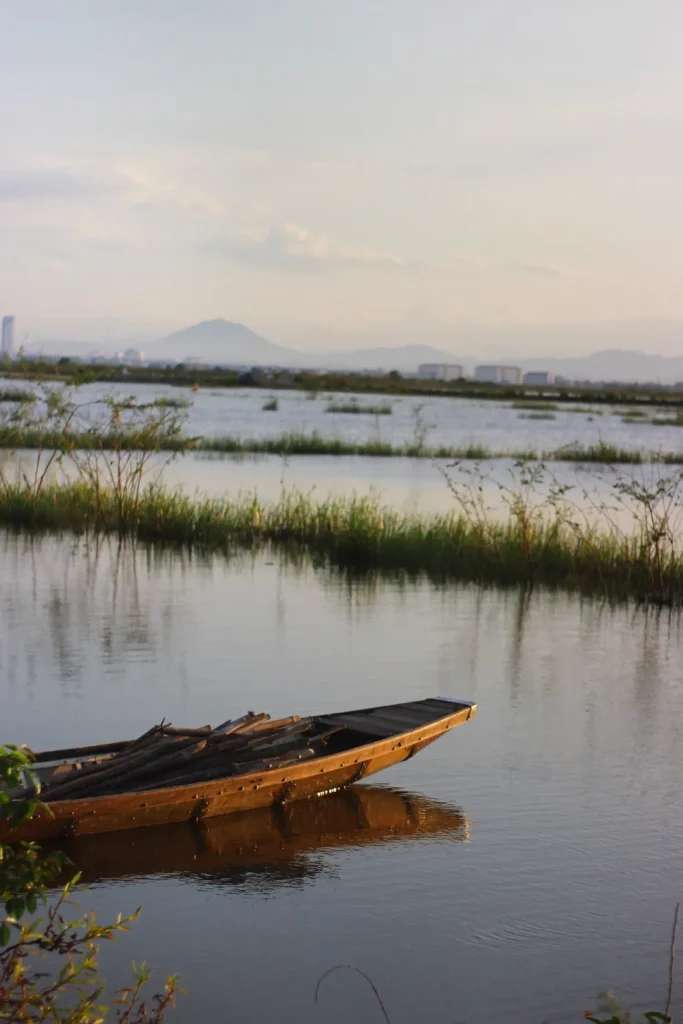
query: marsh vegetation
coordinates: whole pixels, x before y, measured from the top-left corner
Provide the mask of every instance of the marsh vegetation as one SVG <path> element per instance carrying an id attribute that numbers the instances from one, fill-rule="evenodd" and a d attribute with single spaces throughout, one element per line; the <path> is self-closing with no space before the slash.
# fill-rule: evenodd
<path id="1" fill-rule="evenodd" d="M 354 398 L 347 402 L 330 402 L 327 406 L 325 411 L 328 413 L 341 414 L 390 415 L 393 410 L 391 404 L 386 402 L 378 403 L 362 403 L 358 399 Z"/>
<path id="2" fill-rule="evenodd" d="M 107 400 L 99 402 L 96 419 L 88 423 L 89 405 L 79 405 L 71 394 L 53 390 L 46 393 L 40 409 L 20 406 L 5 422 L 5 442 L 36 448 L 31 469 L 16 474 L 0 469 L 0 521 L 12 527 L 121 533 L 147 540 L 217 547 L 272 544 L 305 546 L 338 565 L 357 570 L 402 571 L 441 580 L 450 578 L 525 585 L 537 583 L 670 605 L 683 604 L 683 554 L 678 539 L 683 470 L 666 474 L 652 466 L 641 480 L 616 474 L 607 498 L 598 505 L 555 481 L 543 458 L 532 452 L 519 453 L 504 481 L 494 481 L 500 501 L 494 510 L 485 498 L 483 461 L 492 454 L 476 446 L 429 450 L 425 443 L 426 426 L 419 405 L 415 410 L 415 442 L 398 450 L 379 440 L 358 445 L 307 436 L 258 442 L 258 449 L 288 454 L 319 451 L 352 454 L 433 456 L 452 463 L 440 469 L 453 500 L 453 510 L 443 515 L 407 515 L 393 510 L 374 498 L 360 497 L 314 500 L 310 495 L 286 490 L 271 504 L 254 496 L 233 498 L 194 497 L 163 487 L 160 476 L 165 460 L 200 442 L 183 436 L 183 410 L 166 404 Z M 550 454 L 550 458 L 587 462 L 638 463 L 642 456 L 600 443 L 590 449 L 568 446 Z M 249 441 L 224 442 L 203 442 L 208 451 L 250 451 Z M 153 457 L 163 454 L 154 478 L 147 476 Z M 57 471 L 66 465 L 69 472 L 60 477 Z"/>

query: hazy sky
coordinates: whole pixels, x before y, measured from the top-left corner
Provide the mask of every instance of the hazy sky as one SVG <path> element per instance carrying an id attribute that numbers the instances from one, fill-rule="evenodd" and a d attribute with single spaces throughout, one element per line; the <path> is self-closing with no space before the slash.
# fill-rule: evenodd
<path id="1" fill-rule="evenodd" d="M 434 0 L 81 0 L 3 0 L 0 4 L 0 312 L 16 312 L 20 337 L 82 336 L 130 331 L 148 335 L 216 316 L 242 321 L 278 340 L 308 347 L 412 340 L 463 345 L 493 329 L 503 351 L 508 328 L 516 351 L 525 326 L 653 319 L 683 321 L 683 4 L 674 0 L 483 0 L 445 3 Z M 549 326 L 526 350 L 568 348 Z M 644 346 L 674 353 L 675 339 Z"/>

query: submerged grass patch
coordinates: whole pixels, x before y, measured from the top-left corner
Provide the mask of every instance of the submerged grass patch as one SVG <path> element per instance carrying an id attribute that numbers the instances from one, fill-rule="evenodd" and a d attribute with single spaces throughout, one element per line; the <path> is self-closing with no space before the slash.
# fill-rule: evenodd
<path id="1" fill-rule="evenodd" d="M 28 403 L 36 401 L 36 396 L 32 391 L 14 388 L 10 389 L 0 390 L 0 402 L 9 403 Z"/>
<path id="2" fill-rule="evenodd" d="M 583 462 L 613 464 L 639 464 L 645 462 L 655 462 L 666 461 L 661 453 L 643 453 L 637 450 L 622 448 L 600 440 L 595 444 L 589 446 L 574 444 L 563 446 L 552 453 L 545 453 L 543 458 L 556 461 Z M 678 459 L 683 464 L 683 452 Z M 676 453 L 670 453 L 673 459 Z"/>
<path id="3" fill-rule="evenodd" d="M 572 443 L 552 449 L 493 449 L 476 442 L 459 445 L 429 445 L 418 438 L 398 445 L 376 438 L 356 442 L 323 435 L 315 431 L 309 433 L 293 431 L 269 438 L 246 438 L 234 436 L 188 438 L 180 434 L 168 433 L 153 445 L 156 451 L 180 452 L 190 450 L 229 454 L 322 455 L 417 458 L 479 461 L 496 459 L 531 460 L 619 464 L 662 463 L 670 465 L 683 464 L 683 451 L 643 451 L 621 447 L 602 441 L 589 445 Z M 96 429 L 64 432 L 28 428 L 18 429 L 10 424 L 0 425 L 0 449 L 15 448 L 73 451 L 141 451 L 149 442 L 148 433 L 144 429 L 100 432 Z M 540 414 L 532 418 L 553 419 L 549 414 Z"/>
<path id="4" fill-rule="evenodd" d="M 539 400 L 521 400 L 512 402 L 510 408 L 518 410 L 535 410 L 547 412 L 551 411 L 555 411 L 559 408 L 556 403 Z"/>
<path id="5" fill-rule="evenodd" d="M 399 457 L 480 461 L 496 459 L 512 459 L 516 461 L 539 460 L 615 464 L 665 463 L 670 465 L 683 464 L 683 452 L 642 451 L 624 448 L 601 441 L 588 445 L 573 443 L 553 449 L 518 449 L 496 450 L 476 442 L 460 445 L 428 445 L 415 440 L 398 446 L 378 439 L 356 442 L 322 436 L 318 432 L 306 433 L 294 432 L 271 438 L 248 439 L 233 437 L 205 438 L 199 440 L 195 447 L 199 450 L 239 454 L 260 453 L 291 455 L 345 455 L 379 457 Z M 0 448 L 3 440 L 0 433 Z"/>
<path id="6" fill-rule="evenodd" d="M 353 414 L 388 415 L 392 414 L 393 409 L 391 404 L 386 402 L 373 404 L 367 403 L 362 403 L 355 399 L 347 402 L 330 402 L 325 409 L 326 413 Z"/>
<path id="7" fill-rule="evenodd" d="M 302 493 L 284 492 L 278 501 L 267 503 L 254 496 L 234 499 L 198 498 L 150 485 L 134 498 L 82 481 L 44 487 L 37 493 L 24 483 L 5 484 L 0 491 L 0 523 L 23 529 L 90 531 L 134 536 L 145 541 L 176 543 L 226 549 L 232 545 L 255 546 L 265 544 L 302 546 L 336 566 L 359 571 L 384 571 L 423 574 L 436 581 L 455 579 L 504 584 L 544 584 L 615 597 L 677 606 L 683 604 L 683 559 L 677 551 L 647 547 L 640 535 L 624 536 L 591 527 L 577 529 L 560 518 L 512 515 L 506 522 L 488 520 L 460 511 L 431 516 L 402 514 L 366 497 L 315 501 Z"/>
<path id="8" fill-rule="evenodd" d="M 628 408 L 621 411 L 622 413 L 622 421 L 645 420 L 648 418 L 648 412 L 643 409 L 637 408 Z"/>
<path id="9" fill-rule="evenodd" d="M 656 417 L 651 420 L 652 425 L 659 426 L 675 426 L 679 427 L 683 426 L 683 413 L 679 412 L 671 417 Z"/>

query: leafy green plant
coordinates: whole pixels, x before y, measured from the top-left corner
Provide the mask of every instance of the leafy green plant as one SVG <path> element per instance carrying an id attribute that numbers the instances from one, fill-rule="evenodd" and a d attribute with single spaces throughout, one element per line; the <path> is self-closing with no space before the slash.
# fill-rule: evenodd
<path id="1" fill-rule="evenodd" d="M 598 1011 L 587 1011 L 584 1015 L 584 1019 L 594 1024 L 638 1024 L 638 1019 L 629 1011 L 625 1009 L 611 993 L 601 993 L 598 997 Z M 672 1019 L 667 1008 L 667 1012 L 653 1011 L 643 1012 L 639 1019 L 643 1024 L 672 1024 Z"/>
<path id="2" fill-rule="evenodd" d="M 98 969 L 98 943 L 126 931 L 140 911 L 126 917 L 119 915 L 113 923 L 102 925 L 90 913 L 71 919 L 64 914 L 79 876 L 74 875 L 54 898 L 49 893 L 68 865 L 66 858 L 58 853 L 45 854 L 35 842 L 10 842 L 0 842 L 0 900 L 5 908 L 0 920 L 0 1022 L 51 1021 L 60 1024 L 102 1024 L 106 1020 L 129 1024 L 160 1024 L 175 1001 L 176 978 L 168 977 L 163 990 L 146 1002 L 142 993 L 151 973 L 145 964 L 133 966 L 133 983 L 118 992 L 113 1013 L 100 1003 L 103 985 Z M 38 805 L 39 782 L 32 768 L 29 753 L 12 745 L 0 747 L 0 825 L 14 827 L 31 818 Z M 43 917 L 31 916 L 41 909 Z"/>

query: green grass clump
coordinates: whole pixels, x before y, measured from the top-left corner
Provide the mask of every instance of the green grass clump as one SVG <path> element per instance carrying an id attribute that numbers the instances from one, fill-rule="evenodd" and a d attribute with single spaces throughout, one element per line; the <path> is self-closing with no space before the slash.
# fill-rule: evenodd
<path id="1" fill-rule="evenodd" d="M 53 432 L 40 429 L 17 429 L 10 425 L 0 425 L 0 449 L 28 449 L 94 451 L 100 450 L 105 451 L 142 451 L 147 448 L 148 440 L 144 432 L 140 430 L 101 433 L 96 430 L 78 431 L 67 434 L 57 431 Z M 184 451 L 195 446 L 195 439 L 179 437 L 165 439 L 158 450 L 177 452 Z"/>
<path id="2" fill-rule="evenodd" d="M 675 426 L 679 427 L 683 426 L 683 412 L 677 412 L 673 417 L 658 417 L 651 420 L 652 425 L 661 426 Z"/>
<path id="3" fill-rule="evenodd" d="M 279 406 L 278 398 L 272 397 L 262 405 L 262 411 L 277 411 Z"/>
<path id="4" fill-rule="evenodd" d="M 648 461 L 663 461 L 659 456 L 649 453 L 645 455 L 639 451 L 621 448 L 603 441 L 586 446 L 576 444 L 564 446 L 553 452 L 545 452 L 543 458 L 559 461 L 603 463 L 608 464 L 638 464 Z"/>
<path id="5" fill-rule="evenodd" d="M 646 410 L 638 408 L 630 408 L 622 410 L 622 422 L 628 422 L 638 420 L 645 420 L 648 418 L 648 414 Z"/>
<path id="6" fill-rule="evenodd" d="M 348 402 L 330 402 L 327 406 L 325 411 L 328 413 L 353 414 L 389 415 L 393 411 L 391 403 L 376 403 L 378 404 L 360 403 L 356 398 Z"/>
<path id="7" fill-rule="evenodd" d="M 151 407 L 162 408 L 185 409 L 190 407 L 192 403 L 189 399 L 163 396 L 157 398 L 151 403 Z M 139 406 L 139 408 L 144 408 L 144 406 Z"/>
<path id="8" fill-rule="evenodd" d="M 135 410 L 139 412 L 143 410 L 156 409 L 163 409 L 167 408 L 181 410 L 189 408 L 192 404 L 188 399 L 161 396 L 150 402 L 140 403 L 133 397 L 121 400 L 115 403 L 121 410 Z"/>
<path id="9" fill-rule="evenodd" d="M 539 400 L 520 400 L 512 402 L 510 408 L 518 410 L 535 410 L 546 412 L 555 411 L 559 408 L 556 403 Z"/>
<path id="10" fill-rule="evenodd" d="M 517 418 L 529 420 L 556 420 L 556 413 L 537 411 L 526 413 L 519 413 Z"/>
<path id="11" fill-rule="evenodd" d="M 563 412 L 578 414 L 583 414 L 593 416 L 599 416 L 603 415 L 603 410 L 599 410 L 588 407 L 580 406 L 568 406 L 563 408 Z"/>
<path id="12" fill-rule="evenodd" d="M 227 436 L 216 438 L 204 438 L 198 445 L 200 450 L 218 453 L 239 454 L 259 453 L 283 455 L 348 455 L 391 456 L 404 453 L 396 450 L 390 443 L 377 440 L 371 440 L 364 442 L 350 442 L 337 438 L 326 438 L 314 431 L 310 433 L 291 432 L 272 438 L 244 439 Z"/>
<path id="13" fill-rule="evenodd" d="M 254 547 L 267 544 L 305 549 L 344 570 L 401 572 L 425 575 L 436 582 L 454 579 L 503 584 L 544 584 L 622 598 L 676 605 L 683 605 L 683 557 L 674 550 L 653 552 L 638 536 L 623 536 L 586 526 L 578 532 L 560 518 L 514 515 L 505 523 L 457 512 L 428 516 L 402 514 L 366 497 L 328 499 L 318 502 L 298 492 L 286 492 L 274 503 L 264 503 L 255 496 L 238 498 L 195 498 L 154 485 L 125 500 L 108 488 L 83 481 L 46 486 L 37 494 L 26 483 L 5 484 L 0 492 L 0 523 L 26 529 L 86 531 L 134 536 L 142 540 L 225 549 L 237 545 Z"/>
<path id="14" fill-rule="evenodd" d="M 13 403 L 28 403 L 36 401 L 36 396 L 32 391 L 15 388 L 13 389 L 0 390 L 0 402 Z"/>

